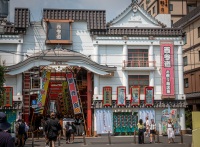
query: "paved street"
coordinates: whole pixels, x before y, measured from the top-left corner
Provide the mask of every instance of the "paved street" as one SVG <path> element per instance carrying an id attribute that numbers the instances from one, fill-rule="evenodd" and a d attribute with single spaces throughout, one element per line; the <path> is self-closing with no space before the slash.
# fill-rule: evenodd
<path id="1" fill-rule="evenodd" d="M 180 136 L 176 136 L 175 141 L 175 143 L 168 144 L 166 135 L 165 137 L 161 136 L 159 138 L 161 143 L 150 144 L 147 137 L 146 139 L 145 137 L 145 144 L 134 144 L 133 141 L 134 140 L 133 136 L 112 136 L 111 139 L 111 145 L 109 145 L 107 136 L 105 136 L 86 138 L 86 145 L 84 145 L 83 138 L 79 137 L 77 137 L 75 138 L 75 142 L 72 144 L 66 144 L 64 139 L 61 140 L 61 142 L 60 147 L 70 146 L 72 147 L 87 146 L 102 147 L 107 146 L 122 147 L 128 147 L 132 146 L 137 147 L 141 146 L 145 147 L 149 146 L 156 147 L 190 147 L 191 142 L 192 140 L 192 136 L 190 135 L 185 135 L 183 138 L 183 144 L 180 144 L 181 140 Z M 36 139 L 35 137 L 34 142 L 34 147 L 44 147 L 45 145 L 45 140 L 44 138 Z M 26 143 L 25 147 L 32 147 L 32 144 L 31 139 L 28 139 L 27 143 Z M 58 147 L 58 142 L 56 142 L 56 147 Z"/>

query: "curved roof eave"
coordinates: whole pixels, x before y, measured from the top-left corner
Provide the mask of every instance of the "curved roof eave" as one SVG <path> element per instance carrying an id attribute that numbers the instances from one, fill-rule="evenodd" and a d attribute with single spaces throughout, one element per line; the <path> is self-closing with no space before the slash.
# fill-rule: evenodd
<path id="1" fill-rule="evenodd" d="M 11 66 L 7 66 L 6 69 L 7 74 L 14 75 L 21 73 L 30 69 L 35 66 L 39 66 L 44 65 L 48 66 L 54 62 L 61 62 L 64 64 L 74 66 L 79 66 L 87 69 L 97 74 L 102 75 L 106 75 L 111 73 L 112 72 L 116 71 L 116 67 L 110 67 L 101 65 L 84 56 L 81 54 L 75 53 L 77 54 L 72 55 L 56 56 L 51 55 L 47 55 L 41 56 L 41 54 L 34 56 L 32 56 L 23 61 Z"/>

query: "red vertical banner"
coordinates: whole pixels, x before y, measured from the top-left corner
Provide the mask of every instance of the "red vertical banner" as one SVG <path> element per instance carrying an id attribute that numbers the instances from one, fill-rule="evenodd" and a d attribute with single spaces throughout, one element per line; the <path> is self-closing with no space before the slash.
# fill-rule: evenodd
<path id="1" fill-rule="evenodd" d="M 5 88 L 4 95 L 4 106 L 9 107 L 11 107 L 13 103 L 13 87 L 3 87 Z"/>
<path id="2" fill-rule="evenodd" d="M 81 109 L 78 96 L 75 83 L 74 81 L 73 74 L 71 73 L 67 73 L 66 76 L 69 88 L 71 98 L 74 111 L 74 114 L 79 114 L 81 113 Z"/>
<path id="3" fill-rule="evenodd" d="M 174 88 L 175 90 L 174 85 L 175 85 L 174 78 L 174 51 L 173 44 L 169 44 L 171 43 L 167 44 L 161 44 L 161 57 L 162 73 L 162 94 L 164 97 L 169 96 L 174 96 Z"/>
<path id="4" fill-rule="evenodd" d="M 111 106 L 112 104 L 112 87 L 106 86 L 107 87 L 103 87 L 103 106 Z"/>
<path id="5" fill-rule="evenodd" d="M 130 87 L 131 101 L 131 106 L 136 106 L 140 105 L 140 87 L 138 86 L 132 86 Z"/>
<path id="6" fill-rule="evenodd" d="M 120 106 L 124 106 L 126 103 L 126 87 L 124 86 L 121 86 L 117 87 L 117 105 Z"/>
<path id="7" fill-rule="evenodd" d="M 150 87 L 145 87 L 145 105 L 148 106 L 153 106 L 154 104 L 154 87 L 152 87 L 148 86 Z"/>

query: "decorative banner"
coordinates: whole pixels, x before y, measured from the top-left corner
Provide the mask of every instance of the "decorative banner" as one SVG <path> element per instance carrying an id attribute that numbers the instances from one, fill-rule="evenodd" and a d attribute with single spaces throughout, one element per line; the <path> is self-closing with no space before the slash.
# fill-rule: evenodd
<path id="1" fill-rule="evenodd" d="M 162 70 L 162 95 L 165 96 L 174 96 L 174 84 L 175 86 L 174 81 L 174 51 L 173 44 L 161 44 L 161 54 Z"/>
<path id="2" fill-rule="evenodd" d="M 130 89 L 131 97 L 131 106 L 136 106 L 140 105 L 140 87 L 136 86 L 132 86 Z"/>
<path id="3" fill-rule="evenodd" d="M 152 106 L 154 103 L 154 88 L 152 87 L 145 87 L 145 105 L 148 106 Z"/>
<path id="4" fill-rule="evenodd" d="M 126 103 L 126 87 L 124 86 L 121 86 L 117 87 L 117 105 L 120 106 L 124 106 Z"/>
<path id="5" fill-rule="evenodd" d="M 151 121 L 151 119 L 154 119 L 154 122 L 157 122 L 155 121 L 156 119 L 155 114 L 155 110 L 153 109 L 141 109 L 138 111 L 139 115 L 139 119 L 142 119 L 144 123 L 145 121 L 146 123 L 146 117 L 148 117 L 148 120 Z"/>
<path id="6" fill-rule="evenodd" d="M 103 106 L 111 106 L 112 104 L 112 87 L 106 86 L 108 87 L 103 87 Z"/>
<path id="7" fill-rule="evenodd" d="M 113 117 L 113 113 L 111 109 L 95 109 L 94 112 L 94 114 L 96 118 L 96 122 L 97 134 L 104 134 L 109 132 L 109 130 L 111 134 L 112 133 L 113 127 L 112 119 Z"/>
<path id="8" fill-rule="evenodd" d="M 171 119 L 174 126 L 175 135 L 180 135 L 180 129 L 179 118 L 177 116 L 177 109 L 171 109 L 169 112 L 169 109 L 166 109 L 162 111 L 161 121 L 162 125 L 161 123 L 162 127 L 162 133 L 163 135 L 167 135 L 167 127 L 168 119 Z"/>
<path id="9" fill-rule="evenodd" d="M 79 101 L 79 98 L 77 94 L 76 86 L 74 80 L 73 75 L 72 73 L 68 73 L 67 72 L 66 77 L 68 84 L 71 97 L 73 107 L 74 111 L 74 114 L 79 114 L 81 113 L 81 109 Z"/>
<path id="10" fill-rule="evenodd" d="M 9 107 L 11 107 L 13 103 L 13 87 L 4 87 L 5 91 L 4 92 L 4 106 Z"/>
<path id="11" fill-rule="evenodd" d="M 42 90 L 39 92 L 37 100 L 37 108 L 35 108 L 35 112 L 40 112 L 42 114 L 44 109 L 46 98 L 49 85 L 49 82 L 51 73 L 46 71 L 45 69 L 42 73 Z"/>

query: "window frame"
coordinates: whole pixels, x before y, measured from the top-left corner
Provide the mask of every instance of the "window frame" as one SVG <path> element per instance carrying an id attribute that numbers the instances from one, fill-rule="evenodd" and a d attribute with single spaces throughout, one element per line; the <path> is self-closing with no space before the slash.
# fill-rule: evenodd
<path id="1" fill-rule="evenodd" d="M 173 4 L 169 4 L 169 11 L 173 11 Z"/>
<path id="2" fill-rule="evenodd" d="M 183 59 L 183 65 L 186 66 L 188 65 L 188 61 L 187 56 L 184 56 Z M 186 58 L 186 63 L 185 61 Z"/>
<path id="3" fill-rule="evenodd" d="M 188 78 L 184 78 L 184 88 L 189 88 L 189 82 Z"/>

